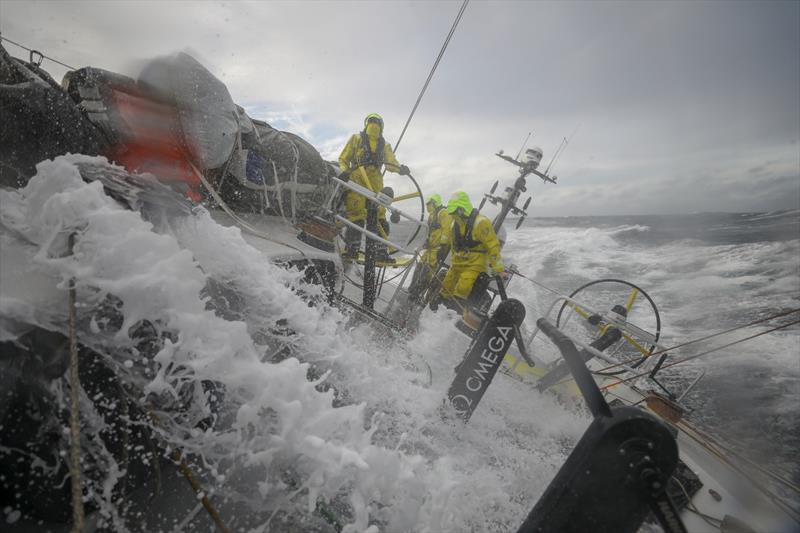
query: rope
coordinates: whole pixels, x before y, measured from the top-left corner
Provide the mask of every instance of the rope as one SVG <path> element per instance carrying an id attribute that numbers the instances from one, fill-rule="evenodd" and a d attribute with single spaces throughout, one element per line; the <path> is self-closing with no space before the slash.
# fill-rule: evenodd
<path id="1" fill-rule="evenodd" d="M 740 454 L 720 443 L 707 434 L 704 433 L 688 423 L 686 420 L 682 420 L 674 426 L 680 430 L 686 435 L 702 446 L 713 455 L 717 457 L 746 478 L 765 496 L 782 510 L 794 521 L 800 523 L 800 513 L 782 498 L 766 487 L 751 475 L 724 455 L 720 449 L 738 459 L 753 463 Z M 768 470 L 762 468 L 762 472 L 771 476 L 781 478 Z"/>
<path id="2" fill-rule="evenodd" d="M 288 139 L 292 148 L 295 159 L 293 177 L 293 187 L 291 193 L 292 223 L 297 224 L 296 211 L 296 202 L 297 204 L 296 196 L 298 185 L 297 177 L 298 177 L 300 157 L 299 150 L 294 142 L 290 139 L 281 131 L 280 134 Z M 277 180 L 277 176 L 275 176 L 276 182 Z"/>
<path id="3" fill-rule="evenodd" d="M 79 399 L 80 387 L 77 345 L 76 316 L 76 295 L 75 280 L 73 277 L 69 283 L 69 343 L 70 355 L 69 362 L 70 404 L 70 469 L 73 515 L 73 533 L 81 533 L 84 528 L 84 515 L 81 474 L 80 455 L 80 438 Z M 75 234 L 71 233 L 68 238 L 69 252 L 73 252 Z"/>
<path id="4" fill-rule="evenodd" d="M 186 462 L 178 448 L 173 447 L 169 457 L 177 464 L 180 471 L 188 482 L 212 520 L 222 533 L 231 533 L 231 531 L 226 525 L 218 511 L 213 505 L 208 497 L 208 493 L 204 489 L 201 483 L 198 481 L 193 472 Z M 163 428 L 161 421 L 149 406 L 146 411 L 154 424 L 159 428 Z M 170 447 L 168 442 L 166 442 L 168 448 Z"/>
<path id="5" fill-rule="evenodd" d="M 699 431 L 684 420 L 679 424 L 686 427 L 680 428 L 683 432 L 696 441 L 710 452 L 753 481 L 760 490 L 777 505 L 794 519 L 798 520 L 798 513 L 773 493 L 756 482 L 740 468 L 735 465 L 720 452 L 717 447 L 746 462 L 766 476 L 796 492 L 800 492 L 800 488 L 791 481 L 751 461 Z M 800 312 L 800 308 L 779 313 L 703 337 L 689 341 L 655 352 L 650 355 L 658 355 L 742 329 Z M 663 366 L 662 369 L 677 365 L 775 331 L 800 323 L 799 319 L 749 336 Z M 599 388 L 602 392 L 613 395 L 610 389 L 620 384 L 634 380 L 649 374 L 647 371 Z M 694 507 L 687 510 L 696 514 L 710 525 L 719 528 L 714 522 L 721 522 L 716 518 L 702 513 Z M 554 294 L 560 295 L 558 292 L 514 270 L 513 273 Z M 629 361 L 610 366 L 602 370 L 611 369 L 628 363 Z M 567 377 L 558 383 L 568 383 L 573 378 Z M 685 487 L 680 487 L 685 493 Z"/>
<path id="6" fill-rule="evenodd" d="M 686 509 L 696 514 L 706 522 L 717 530 L 721 530 L 720 525 L 721 527 L 722 520 L 706 514 L 699 511 L 692 501 L 692 497 L 683 484 L 676 476 L 672 476 L 672 480 L 677 484 L 687 499 Z"/>
<path id="7" fill-rule="evenodd" d="M 509 272 L 522 278 L 542 288 L 555 295 L 560 296 L 564 296 L 554 289 L 551 288 L 524 275 L 516 269 L 509 268 Z"/>
<path id="8" fill-rule="evenodd" d="M 743 342 L 796 324 L 800 324 L 800 319 L 787 323 L 764 331 L 732 342 L 700 353 L 662 366 L 661 370 L 675 366 L 703 356 Z M 620 384 L 632 381 L 640 377 L 650 374 L 650 371 L 646 371 L 605 386 L 600 388 L 601 391 L 605 391 Z"/>
<path id="9" fill-rule="evenodd" d="M 452 37 L 470 0 L 464 0 L 462 5 L 445 40 L 441 49 L 417 99 L 394 148 L 394 152 L 396 153 L 407 129 L 416 111 L 440 61 Z"/>
<path id="10" fill-rule="evenodd" d="M 788 479 L 758 464 L 736 452 L 736 451 L 718 441 L 690 424 L 684 419 L 679 422 L 698 434 L 705 440 L 717 447 L 730 454 L 736 456 L 749 464 L 750 466 L 796 493 L 800 494 L 800 486 Z"/>
<path id="11" fill-rule="evenodd" d="M 53 58 L 43 54 L 37 50 L 32 49 L 25 46 L 12 40 L 7 38 L 0 35 L 0 41 L 6 41 L 23 49 L 29 52 L 38 54 L 42 57 L 67 68 L 71 70 L 77 70 L 77 68 L 57 60 Z"/>
<path id="12" fill-rule="evenodd" d="M 193 164 L 192 166 L 200 178 L 203 184 L 217 203 L 241 228 L 254 235 L 275 243 L 292 249 L 298 252 L 305 258 L 305 254 L 301 249 L 270 236 L 252 227 L 235 213 L 229 207 L 205 177 Z"/>
<path id="13" fill-rule="evenodd" d="M 711 454 L 750 480 L 756 488 L 791 517 L 794 521 L 800 521 L 797 511 L 772 491 L 765 487 L 723 453 L 724 452 L 737 459 L 744 461 L 764 475 L 784 485 L 796 493 L 800 492 L 800 487 L 776 473 L 755 463 L 729 447 L 722 444 L 693 426 L 684 419 L 671 425 L 704 448 Z M 607 391 L 606 393 L 617 398 L 628 405 L 635 406 L 643 402 L 645 398 L 634 403 L 623 397 Z M 704 515 L 695 509 L 689 510 L 712 520 L 719 520 L 708 515 Z M 687 495 L 690 504 L 692 498 Z M 679 482 L 674 476 L 674 481 Z"/>
<path id="14" fill-rule="evenodd" d="M 274 160 L 271 160 L 271 164 L 273 169 L 273 176 L 275 180 L 275 184 L 276 196 L 278 203 L 279 210 L 281 217 L 288 226 L 289 222 L 285 215 L 282 199 L 282 195 L 283 191 L 282 182 L 278 179 L 277 168 Z M 266 180 L 264 180 L 264 187 L 266 191 Z"/>

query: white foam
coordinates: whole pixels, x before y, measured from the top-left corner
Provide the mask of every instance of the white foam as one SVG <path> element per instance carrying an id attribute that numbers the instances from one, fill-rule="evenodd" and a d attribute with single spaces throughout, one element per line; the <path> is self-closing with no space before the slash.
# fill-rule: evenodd
<path id="1" fill-rule="evenodd" d="M 99 183 L 84 184 L 75 166 L 77 162 L 103 163 L 77 155 L 40 163 L 37 174 L 22 191 L 0 191 L 3 224 L 21 233 L 39 248 L 31 262 L 57 280 L 76 279 L 82 305 L 93 306 L 112 293 L 123 301 L 124 325 L 111 341 L 118 348 L 131 346 L 127 328 L 144 318 L 178 334 L 155 355 L 159 370 L 142 384 L 143 394 L 178 396 L 179 380 L 212 381 L 225 385 L 226 404 L 233 410 L 229 428 L 223 432 L 194 430 L 194 423 L 208 414 L 207 400 L 198 385 L 190 413 L 158 411 L 172 431 L 171 443 L 199 455 L 212 473 L 225 481 L 213 490 L 257 500 L 252 514 L 263 518 L 247 527 L 267 528 L 265 511 L 312 512 L 318 499 L 348 501 L 353 513 L 347 531 L 398 530 L 432 531 L 506 530 L 520 523 L 588 421 L 564 411 L 550 400 L 500 375 L 469 425 L 442 421 L 439 410 L 454 367 L 467 344 L 452 328 L 452 317 L 427 315 L 421 334 L 409 342 L 376 339 L 368 328 L 347 329 L 345 319 L 336 309 L 310 307 L 296 292 L 301 274 L 277 268 L 246 243 L 236 229 L 219 227 L 205 212 L 175 223 L 171 234 L 158 234 L 152 226 L 105 195 Z M 209 276 L 225 282 L 245 296 L 247 322 L 225 321 L 206 310 L 200 292 Z M 292 357 L 275 364 L 262 362 L 263 354 L 249 334 L 275 324 L 278 319 L 287 319 L 295 352 L 304 362 Z M 330 372 L 328 379 L 352 400 L 348 406 L 333 407 L 334 391 L 320 392 L 315 381 L 308 381 L 309 361 Z M 74 255 L 66 255 L 66 235 L 77 232 Z M 431 365 L 433 384 L 423 377 L 421 356 Z M 94 496 L 110 498 L 114 476 Z M 2 305 L 5 318 L 31 318 L 16 315 L 13 305 Z M 96 326 L 82 333 L 87 343 L 98 330 Z M 287 470 L 296 481 L 291 491 L 285 483 Z M 123 367 L 130 358 L 128 352 L 118 362 Z"/>

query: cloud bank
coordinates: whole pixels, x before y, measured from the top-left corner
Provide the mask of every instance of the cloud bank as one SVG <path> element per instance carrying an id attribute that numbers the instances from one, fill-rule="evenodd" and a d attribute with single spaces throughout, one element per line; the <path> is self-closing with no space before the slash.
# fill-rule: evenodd
<path id="1" fill-rule="evenodd" d="M 462 188 L 478 199 L 497 178 L 506 185 L 516 177 L 514 168 L 492 155 L 500 149 L 515 155 L 529 130 L 534 132 L 530 143 L 543 147 L 547 163 L 564 138 L 576 132 L 554 170 L 560 181 L 556 186 L 529 181 L 534 216 L 593 214 L 674 213 L 705 211 L 765 211 L 800 207 L 800 4 L 793 2 L 657 2 L 473 2 L 469 5 L 397 154 L 429 193 L 448 194 Z M 227 84 L 235 100 L 256 117 L 304 136 L 332 160 L 368 112 L 380 112 L 386 120 L 386 137 L 394 145 L 461 2 L 108 2 L 4 2 L 0 6 L 0 29 L 4 35 L 77 67 L 90 65 L 135 75 L 146 59 L 180 50 L 190 52 Z M 389 176 L 386 181 L 400 191 L 410 188 L 402 178 Z M 44 65 L 58 78 L 66 70 L 51 63 Z"/>

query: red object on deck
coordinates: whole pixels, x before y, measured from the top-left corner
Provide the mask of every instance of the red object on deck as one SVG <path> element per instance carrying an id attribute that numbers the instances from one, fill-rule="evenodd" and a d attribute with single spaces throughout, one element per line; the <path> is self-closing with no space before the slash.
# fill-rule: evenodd
<path id="1" fill-rule="evenodd" d="M 186 196 L 195 201 L 200 201 L 201 181 L 197 170 L 191 163 L 191 157 L 184 140 L 177 109 L 173 106 L 130 92 L 114 89 L 112 93 L 112 102 L 108 103 L 114 107 L 124 123 L 126 131 L 120 137 L 123 141 L 111 147 L 106 156 L 111 160 L 123 166 L 130 172 L 145 173 L 152 173 L 162 182 L 168 185 L 178 182 L 186 184 Z"/>

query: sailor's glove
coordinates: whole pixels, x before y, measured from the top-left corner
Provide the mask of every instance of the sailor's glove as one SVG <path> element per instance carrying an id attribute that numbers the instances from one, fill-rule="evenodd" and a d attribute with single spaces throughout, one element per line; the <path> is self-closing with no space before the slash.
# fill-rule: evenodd
<path id="1" fill-rule="evenodd" d="M 404 165 L 400 165 L 399 172 L 397 172 L 401 175 L 407 176 L 410 175 L 410 170 L 408 166 Z"/>
<path id="2" fill-rule="evenodd" d="M 430 301 L 429 306 L 430 310 L 435 312 L 438 311 L 440 299 L 437 296 Z"/>
<path id="3" fill-rule="evenodd" d="M 341 172 L 341 174 L 337 178 L 345 182 L 348 182 L 350 178 L 351 171 L 349 170 L 345 170 Z"/>
<path id="4" fill-rule="evenodd" d="M 390 216 L 390 221 L 395 224 L 399 223 L 401 219 L 399 212 L 393 211 L 392 212 Z"/>

